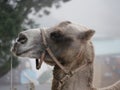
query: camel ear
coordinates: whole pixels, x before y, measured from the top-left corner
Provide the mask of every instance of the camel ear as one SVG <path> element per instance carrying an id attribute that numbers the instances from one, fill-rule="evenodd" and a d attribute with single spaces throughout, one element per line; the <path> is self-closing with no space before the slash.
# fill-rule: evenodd
<path id="1" fill-rule="evenodd" d="M 86 40 L 90 40 L 93 35 L 94 35 L 95 31 L 91 29 L 88 30 L 83 32 L 82 31 L 79 35 L 79 39 Z"/>

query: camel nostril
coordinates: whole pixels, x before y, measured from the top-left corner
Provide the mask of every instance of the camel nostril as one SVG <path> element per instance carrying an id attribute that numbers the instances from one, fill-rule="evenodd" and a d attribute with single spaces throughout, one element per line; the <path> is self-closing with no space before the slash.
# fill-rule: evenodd
<path id="1" fill-rule="evenodd" d="M 14 44 L 11 48 L 11 52 L 16 52 L 17 51 L 18 43 L 14 43 Z"/>
<path id="2" fill-rule="evenodd" d="M 24 34 L 20 33 L 19 36 L 18 40 L 16 41 L 19 42 L 22 44 L 25 44 L 27 42 L 27 38 Z"/>

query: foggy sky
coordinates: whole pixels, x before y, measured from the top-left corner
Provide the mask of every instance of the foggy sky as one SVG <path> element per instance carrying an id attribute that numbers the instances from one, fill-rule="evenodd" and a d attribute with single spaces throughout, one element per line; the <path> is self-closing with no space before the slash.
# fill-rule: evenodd
<path id="1" fill-rule="evenodd" d="M 69 2 L 61 5 L 61 8 L 57 9 L 56 10 L 54 6 L 51 10 L 50 9 L 51 13 L 49 16 L 44 16 L 41 18 L 36 18 L 36 22 L 41 24 L 41 26 L 53 26 L 55 24 L 60 22 L 61 21 L 68 20 L 85 25 L 97 31 L 96 32 L 95 38 L 120 38 L 120 0 L 73 0 Z"/>

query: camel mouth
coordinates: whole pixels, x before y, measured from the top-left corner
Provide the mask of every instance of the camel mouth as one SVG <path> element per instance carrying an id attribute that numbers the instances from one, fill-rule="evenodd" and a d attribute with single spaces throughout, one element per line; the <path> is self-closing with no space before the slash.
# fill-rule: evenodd
<path id="1" fill-rule="evenodd" d="M 35 48 L 33 47 L 30 48 L 26 50 L 22 51 L 15 50 L 13 47 L 12 52 L 17 56 L 22 56 L 22 55 L 31 51 Z"/>
<path id="2" fill-rule="evenodd" d="M 17 56 L 21 56 L 23 54 L 28 52 L 32 50 L 32 48 L 29 49 L 21 52 L 16 53 Z"/>

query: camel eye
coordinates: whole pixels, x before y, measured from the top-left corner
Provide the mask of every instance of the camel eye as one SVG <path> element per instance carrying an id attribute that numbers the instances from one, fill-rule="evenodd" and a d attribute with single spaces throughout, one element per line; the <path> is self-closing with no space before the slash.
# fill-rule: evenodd
<path id="1" fill-rule="evenodd" d="M 24 34 L 20 33 L 19 36 L 18 40 L 16 40 L 22 44 L 26 43 L 27 42 L 27 38 Z"/>
<path id="2" fill-rule="evenodd" d="M 52 32 L 50 35 L 50 38 L 56 42 L 64 41 L 63 40 L 64 34 L 63 36 L 62 32 L 58 31 L 54 31 L 56 32 Z"/>

